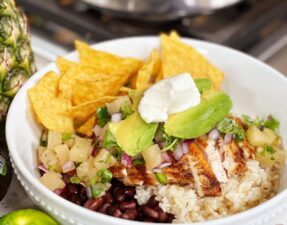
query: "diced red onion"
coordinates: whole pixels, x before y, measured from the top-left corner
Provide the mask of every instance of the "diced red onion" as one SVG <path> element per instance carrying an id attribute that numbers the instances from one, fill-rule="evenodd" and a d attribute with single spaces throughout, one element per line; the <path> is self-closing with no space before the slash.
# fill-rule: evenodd
<path id="1" fill-rule="evenodd" d="M 170 162 L 165 162 L 161 164 L 156 168 L 161 169 L 162 169 L 162 168 L 170 166 L 172 163 Z"/>
<path id="2" fill-rule="evenodd" d="M 154 168 L 152 171 L 155 173 L 162 173 L 162 170 L 159 168 Z"/>
<path id="3" fill-rule="evenodd" d="M 99 137 L 100 136 L 101 128 L 99 125 L 96 125 L 93 129 L 93 131 L 96 137 Z"/>
<path id="4" fill-rule="evenodd" d="M 58 195 L 60 195 L 61 194 L 63 189 L 58 188 L 53 191 L 53 192 Z"/>
<path id="5" fill-rule="evenodd" d="M 171 162 L 172 160 L 167 152 L 162 152 L 161 155 L 164 162 Z"/>
<path id="6" fill-rule="evenodd" d="M 189 151 L 188 144 L 185 142 L 184 141 L 181 145 L 183 153 L 183 154 L 187 154 Z"/>
<path id="7" fill-rule="evenodd" d="M 92 192 L 90 187 L 87 187 L 86 190 L 86 194 L 88 198 L 92 198 Z"/>
<path id="8" fill-rule="evenodd" d="M 233 139 L 233 134 L 225 134 L 224 139 L 224 144 L 226 145 L 231 143 Z"/>
<path id="9" fill-rule="evenodd" d="M 216 140 L 220 137 L 220 133 L 217 128 L 214 128 L 213 130 L 209 132 L 208 137 L 213 140 L 215 141 Z"/>
<path id="10" fill-rule="evenodd" d="M 76 168 L 74 162 L 72 161 L 67 161 L 62 167 L 63 173 L 66 173 L 75 169 Z"/>
<path id="11" fill-rule="evenodd" d="M 128 167 L 130 167 L 132 164 L 132 157 L 128 155 L 125 153 L 122 154 L 121 162 L 122 164 Z"/>
<path id="12" fill-rule="evenodd" d="M 160 148 L 163 149 L 164 147 L 164 143 L 163 142 L 159 142 L 157 143 Z"/>
<path id="13" fill-rule="evenodd" d="M 37 168 L 45 173 L 49 171 L 49 169 L 47 168 L 42 164 L 38 166 L 39 167 Z"/>
<path id="14" fill-rule="evenodd" d="M 121 121 L 122 114 L 120 113 L 115 113 L 111 115 L 111 122 L 117 122 Z"/>
<path id="15" fill-rule="evenodd" d="M 174 150 L 173 155 L 176 160 L 180 160 L 182 157 L 184 153 L 183 152 L 182 148 L 180 144 L 178 144 L 175 151 Z"/>

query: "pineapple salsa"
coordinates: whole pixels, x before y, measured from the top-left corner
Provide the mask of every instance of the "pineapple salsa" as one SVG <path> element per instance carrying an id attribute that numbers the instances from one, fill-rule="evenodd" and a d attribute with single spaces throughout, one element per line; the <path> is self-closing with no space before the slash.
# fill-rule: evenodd
<path id="1" fill-rule="evenodd" d="M 240 212 L 257 205 L 276 194 L 280 168 L 284 165 L 286 156 L 278 131 L 279 122 L 272 114 L 264 118 L 253 118 L 246 115 L 239 117 L 231 113 L 232 102 L 229 96 L 219 89 L 224 77 L 222 72 L 214 66 L 195 49 L 181 41 L 178 35 L 173 32 L 169 35 L 161 34 L 161 54 L 155 48 L 144 62 L 138 59 L 121 57 L 94 49 L 83 43 L 76 41 L 76 47 L 79 53 L 79 63 L 61 58 L 57 60 L 58 72 L 50 71 L 28 92 L 37 120 L 44 126 L 37 151 L 41 183 L 55 193 L 70 201 L 94 211 L 126 219 L 144 221 L 181 223 L 208 220 Z M 182 201 L 193 202 L 193 206 L 183 209 L 175 202 L 179 195 L 189 195 L 191 199 L 182 197 Z M 209 205 L 211 200 L 216 202 L 212 212 L 205 212 L 205 205 Z M 237 196 L 248 196 L 247 190 L 254 194 L 250 197 L 240 198 Z"/>

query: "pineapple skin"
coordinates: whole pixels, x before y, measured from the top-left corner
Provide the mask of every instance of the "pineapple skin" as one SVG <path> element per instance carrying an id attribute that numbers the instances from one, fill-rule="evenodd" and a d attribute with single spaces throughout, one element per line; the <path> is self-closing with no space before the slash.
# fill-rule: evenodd
<path id="1" fill-rule="evenodd" d="M 17 8 L 14 0 L 1 0 L 0 3 L 0 122 L 4 121 L 10 104 L 13 98 L 19 89 L 28 78 L 35 72 L 34 59 L 33 53 L 30 44 L 30 40 L 28 35 L 27 22 L 26 18 L 22 11 Z"/>

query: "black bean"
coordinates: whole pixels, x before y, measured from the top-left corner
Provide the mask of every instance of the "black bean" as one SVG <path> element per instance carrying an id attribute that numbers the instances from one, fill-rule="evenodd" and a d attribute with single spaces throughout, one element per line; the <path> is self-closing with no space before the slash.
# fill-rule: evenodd
<path id="1" fill-rule="evenodd" d="M 110 203 L 104 203 L 99 207 L 98 212 L 105 214 L 107 214 L 108 209 L 112 206 L 111 205 Z"/>
<path id="2" fill-rule="evenodd" d="M 124 192 L 126 196 L 130 198 L 134 196 L 136 192 L 134 187 L 125 187 Z"/>
<path id="3" fill-rule="evenodd" d="M 120 210 L 118 205 L 114 205 L 110 207 L 108 211 L 108 214 L 113 216 L 116 217 L 121 217 L 122 215 L 122 214 L 121 210 Z"/>
<path id="4" fill-rule="evenodd" d="M 68 198 L 68 200 L 78 205 L 81 205 L 81 201 L 79 197 L 78 198 L 77 194 L 71 194 Z"/>
<path id="5" fill-rule="evenodd" d="M 145 207 L 142 209 L 144 214 L 145 215 L 153 219 L 158 219 L 159 214 L 155 209 L 145 206 L 147 207 Z"/>
<path id="6" fill-rule="evenodd" d="M 125 199 L 125 194 L 123 189 L 118 188 L 118 190 L 117 188 L 114 192 L 113 198 L 114 196 L 115 201 L 119 202 L 119 203 L 124 201 Z"/>
<path id="7" fill-rule="evenodd" d="M 174 219 L 175 218 L 173 214 L 169 214 L 168 217 L 167 223 L 172 223 L 172 222 Z"/>
<path id="8" fill-rule="evenodd" d="M 122 218 L 130 220 L 135 220 L 137 217 L 138 213 L 137 209 L 129 209 L 125 211 L 124 212 L 122 216 Z"/>
<path id="9" fill-rule="evenodd" d="M 63 181 L 67 184 L 70 183 L 70 178 L 71 176 L 65 173 L 65 174 L 62 175 L 62 177 Z"/>
<path id="10" fill-rule="evenodd" d="M 77 187 L 72 184 L 68 184 L 66 185 L 70 194 L 78 194 L 78 190 Z"/>
<path id="11" fill-rule="evenodd" d="M 99 197 L 101 198 L 93 199 L 88 199 L 84 205 L 84 207 L 89 209 L 95 211 L 101 206 L 104 201 L 103 198 Z"/>
<path id="12" fill-rule="evenodd" d="M 86 187 L 82 186 L 80 189 L 79 194 L 78 195 L 83 205 L 86 201 L 87 201 L 88 197 L 87 198 Z"/>
<path id="13" fill-rule="evenodd" d="M 160 207 L 156 207 L 155 209 L 158 213 L 158 222 L 161 222 L 162 223 L 167 221 L 169 217 L 169 215 L 163 211 Z"/>
<path id="14" fill-rule="evenodd" d="M 104 201 L 108 203 L 112 203 L 113 202 L 113 198 L 110 192 L 106 192 L 104 196 L 103 197 Z"/>
<path id="15" fill-rule="evenodd" d="M 130 200 L 128 201 L 124 201 L 120 203 L 120 209 L 123 211 L 128 209 L 132 209 L 136 208 L 136 201 L 134 200 Z"/>
<path id="16" fill-rule="evenodd" d="M 155 196 L 151 196 L 147 203 L 148 206 L 153 208 L 157 206 L 158 206 L 158 202 L 155 198 Z"/>

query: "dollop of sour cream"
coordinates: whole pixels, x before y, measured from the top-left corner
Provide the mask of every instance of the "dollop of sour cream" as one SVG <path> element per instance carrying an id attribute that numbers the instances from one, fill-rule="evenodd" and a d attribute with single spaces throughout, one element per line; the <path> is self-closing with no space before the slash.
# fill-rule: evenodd
<path id="1" fill-rule="evenodd" d="M 186 110 L 199 104 L 200 102 L 200 93 L 192 77 L 189 73 L 184 73 L 168 78 L 164 79 L 153 85 L 145 91 L 143 96 L 138 107 L 138 110 L 143 120 L 148 123 L 157 122 L 163 122 L 167 120 L 169 115 L 181 112 Z"/>

